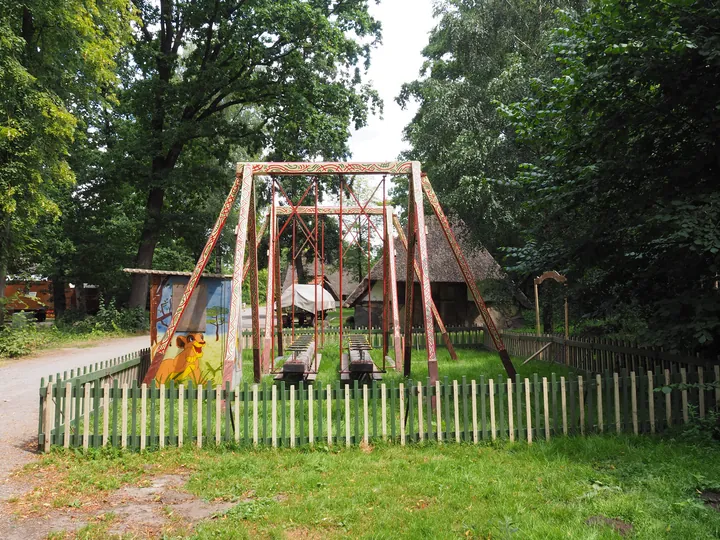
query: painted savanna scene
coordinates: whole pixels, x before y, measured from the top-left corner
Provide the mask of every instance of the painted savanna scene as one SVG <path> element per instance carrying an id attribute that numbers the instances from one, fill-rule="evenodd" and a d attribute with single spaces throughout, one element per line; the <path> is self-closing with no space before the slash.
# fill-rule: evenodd
<path id="1" fill-rule="evenodd" d="M 273 538 L 589 538 L 720 538 L 720 115 L 720 6 L 716 0 L 226 0 L 215 2 L 168 0 L 0 1 L 0 380 L 0 539 Z"/>

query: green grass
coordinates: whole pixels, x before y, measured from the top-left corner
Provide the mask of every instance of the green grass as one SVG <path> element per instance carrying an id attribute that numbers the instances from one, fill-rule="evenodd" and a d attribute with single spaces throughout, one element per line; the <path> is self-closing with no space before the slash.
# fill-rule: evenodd
<path id="1" fill-rule="evenodd" d="M 596 516 L 619 519 L 633 526 L 632 538 L 717 538 L 720 533 L 720 513 L 700 502 L 697 489 L 720 485 L 720 447 L 646 437 L 595 436 L 584 438 L 560 438 L 547 443 L 526 444 L 377 446 L 373 448 L 280 450 L 177 449 L 145 454 L 93 452 L 88 455 L 62 451 L 45 456 L 32 468 L 53 470 L 54 492 L 67 490 L 103 498 L 106 491 L 145 479 L 149 471 L 192 470 L 187 489 L 207 500 L 221 499 L 238 503 L 222 518 L 202 523 L 195 532 L 196 538 L 328 538 L 345 537 L 382 538 L 618 538 L 610 527 L 586 524 L 589 517 Z M 43 503 L 54 496 L 46 494 Z"/>
<path id="2" fill-rule="evenodd" d="M 483 376 L 487 378 L 500 376 L 504 380 L 507 376 L 497 353 L 476 347 L 467 346 L 456 348 L 458 360 L 452 360 L 446 348 L 437 347 L 438 370 L 441 381 L 445 376 L 450 380 L 461 380 L 463 376 L 469 381 Z M 339 379 L 339 348 L 337 342 L 326 342 L 326 346 L 320 350 L 322 358 L 317 380 L 329 385 Z M 536 373 L 541 377 L 555 373 L 560 377 L 568 374 L 568 367 L 534 360 L 522 366 L 523 358 L 513 358 L 513 363 L 521 377 L 531 377 Z M 412 350 L 411 363 L 411 380 L 425 381 L 428 375 L 426 350 Z M 251 384 L 253 380 L 252 352 L 248 350 L 243 350 L 243 380 Z M 382 380 L 387 381 L 401 382 L 404 378 L 401 362 L 393 369 L 388 365 Z M 370 352 L 372 357 L 378 367 L 382 368 L 382 351 L 377 349 Z M 273 382 L 273 376 L 266 376 L 263 380 L 269 384 Z"/>

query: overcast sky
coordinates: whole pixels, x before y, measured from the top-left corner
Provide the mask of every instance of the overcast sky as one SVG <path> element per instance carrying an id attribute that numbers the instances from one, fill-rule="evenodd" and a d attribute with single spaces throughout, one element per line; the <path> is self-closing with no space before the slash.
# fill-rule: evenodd
<path id="1" fill-rule="evenodd" d="M 367 126 L 358 131 L 354 131 L 349 144 L 353 161 L 394 161 L 400 152 L 409 147 L 402 139 L 403 129 L 411 120 L 417 108 L 416 103 L 402 110 L 394 99 L 399 95 L 402 84 L 417 79 L 423 60 L 421 51 L 427 45 L 428 34 L 435 24 L 432 15 L 432 0 L 382 0 L 380 5 L 371 4 L 370 13 L 382 23 L 383 43 L 373 51 L 371 64 L 367 77 L 371 81 L 384 103 L 382 118 L 378 116 L 370 117 Z"/>

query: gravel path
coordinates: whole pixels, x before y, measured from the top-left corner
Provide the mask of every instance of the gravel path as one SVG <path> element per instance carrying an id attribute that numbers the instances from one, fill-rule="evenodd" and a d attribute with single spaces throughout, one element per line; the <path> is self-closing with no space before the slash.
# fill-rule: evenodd
<path id="1" fill-rule="evenodd" d="M 44 352 L 36 356 L 0 362 L 0 380 L 3 384 L 3 389 L 0 393 L 0 470 L 0 501 L 16 494 L 19 488 L 8 482 L 12 471 L 31 461 L 37 450 L 37 434 L 40 379 L 54 373 L 66 371 L 133 352 L 149 346 L 149 339 L 146 335 L 137 337 L 113 339 L 98 343 L 90 347 L 57 349 Z"/>

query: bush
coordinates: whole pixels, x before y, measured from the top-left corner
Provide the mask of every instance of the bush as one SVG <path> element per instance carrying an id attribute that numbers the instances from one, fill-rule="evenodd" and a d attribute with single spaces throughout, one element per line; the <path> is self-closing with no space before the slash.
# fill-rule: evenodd
<path id="1" fill-rule="evenodd" d="M 0 357 L 16 357 L 29 354 L 34 349 L 41 346 L 49 341 L 50 337 L 48 333 L 39 332 L 34 324 L 26 324 L 15 325 L 15 317 L 13 317 L 13 323 L 0 331 Z"/>

